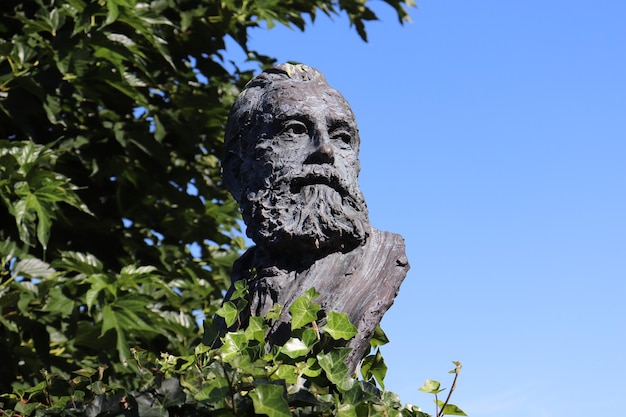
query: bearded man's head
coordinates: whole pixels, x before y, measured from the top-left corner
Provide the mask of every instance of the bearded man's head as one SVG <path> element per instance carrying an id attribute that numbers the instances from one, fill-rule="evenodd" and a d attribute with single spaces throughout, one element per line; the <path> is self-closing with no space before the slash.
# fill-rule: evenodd
<path id="1" fill-rule="evenodd" d="M 358 186 L 359 163 L 358 156 L 360 141 L 355 118 L 350 106 L 340 93 L 329 86 L 321 72 L 303 65 L 283 64 L 266 70 L 248 83 L 233 105 L 228 122 L 225 139 L 226 153 L 223 160 L 223 178 L 226 186 L 240 205 L 247 228 L 247 235 L 258 245 L 269 249 L 292 253 L 307 251 L 346 252 L 365 243 L 370 231 L 366 202 Z"/>

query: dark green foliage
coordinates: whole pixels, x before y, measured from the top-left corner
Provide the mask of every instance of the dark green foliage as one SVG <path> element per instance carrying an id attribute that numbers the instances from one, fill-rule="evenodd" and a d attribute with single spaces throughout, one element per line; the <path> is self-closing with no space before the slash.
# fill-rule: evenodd
<path id="1" fill-rule="evenodd" d="M 273 64 L 273 59 L 246 47 L 249 28 L 278 23 L 304 29 L 309 15 L 347 13 L 360 36 L 366 40 L 365 22 L 376 18 L 365 0 L 281 0 L 244 2 L 227 0 L 1 0 L 0 5 L 0 358 L 0 408 L 6 415 L 137 415 L 197 415 L 262 413 L 274 415 L 331 413 L 354 416 L 354 410 L 377 407 L 399 410 L 396 398 L 378 391 L 372 381 L 381 383 L 386 369 L 378 352 L 366 361 L 366 381 L 357 382 L 344 370 L 342 349 L 330 349 L 333 340 L 353 337 L 352 325 L 333 312 L 321 331 L 311 326 L 318 314 L 311 311 L 313 292 L 294 314 L 299 337 L 267 354 L 261 349 L 266 320 L 252 318 L 247 328 L 224 336 L 220 349 L 210 349 L 218 335 L 204 319 L 219 311 L 230 325 L 236 323 L 244 301 L 221 305 L 224 290 L 230 285 L 230 268 L 244 247 L 237 206 L 221 184 L 220 171 L 224 126 L 231 103 L 253 73 L 225 60 L 225 37 L 233 37 L 257 68 Z M 412 0 L 386 0 L 403 22 Z M 311 385 L 300 386 L 305 376 Z M 383 344 L 384 333 L 374 339 Z"/>
<path id="2" fill-rule="evenodd" d="M 403 406 L 395 394 L 379 390 L 371 377 L 361 381 L 348 374 L 348 368 L 344 361 L 348 349 L 334 347 L 341 338 L 336 335 L 353 326 L 345 313 L 333 313 L 333 319 L 319 331 L 316 320 L 294 327 L 291 338 L 282 346 L 274 346 L 266 352 L 264 338 L 269 322 L 267 318 L 253 317 L 247 327 L 225 334 L 220 347 L 212 348 L 204 344 L 198 344 L 193 351 L 181 356 L 163 354 L 151 361 L 152 367 L 145 367 L 146 353 L 133 350 L 133 367 L 138 388 L 120 391 L 114 384 L 106 382 L 102 375 L 102 369 L 86 368 L 75 371 L 70 376 L 46 373 L 43 382 L 32 388 L 3 396 L 2 400 L 18 413 L 27 414 L 104 416 L 109 415 L 139 416 L 246 416 L 263 414 L 271 417 L 304 416 L 402 416 L 428 417 L 413 405 Z M 320 308 L 306 295 L 298 301 L 303 310 L 316 315 Z"/>

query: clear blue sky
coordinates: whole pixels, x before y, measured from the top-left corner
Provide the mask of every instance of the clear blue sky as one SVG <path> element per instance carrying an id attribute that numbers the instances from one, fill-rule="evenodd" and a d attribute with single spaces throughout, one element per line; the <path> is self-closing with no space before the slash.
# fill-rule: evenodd
<path id="1" fill-rule="evenodd" d="M 461 361 L 464 366 L 453 401 L 474 417 L 621 416 L 626 385 L 623 368 L 626 360 L 626 4 L 621 0 L 588 1 L 564 0 L 522 2 L 423 0 L 410 12 L 413 23 L 400 27 L 388 6 L 375 4 L 382 21 L 369 24 L 369 43 L 363 43 L 344 19 L 320 19 L 304 33 L 280 27 L 252 32 L 251 47 L 283 61 L 294 60 L 319 68 L 350 102 L 359 122 L 362 140 L 362 184 L 374 227 L 403 234 L 412 268 L 383 324 L 392 342 L 382 349 L 388 366 L 387 388 L 432 414 L 434 410 L 430 397 L 416 390 L 426 378 L 439 379 L 449 388 L 453 360 Z"/>

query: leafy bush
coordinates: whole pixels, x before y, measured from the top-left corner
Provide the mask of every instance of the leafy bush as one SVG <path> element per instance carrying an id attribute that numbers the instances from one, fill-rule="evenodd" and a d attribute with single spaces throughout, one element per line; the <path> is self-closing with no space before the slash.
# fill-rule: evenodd
<path id="1" fill-rule="evenodd" d="M 189 416 L 212 415 L 246 416 L 261 414 L 276 417 L 295 415 L 381 416 L 428 417 L 418 407 L 408 404 L 403 406 L 397 395 L 383 390 L 386 367 L 378 349 L 372 354 L 363 359 L 361 367 L 362 380 L 354 379 L 344 361 L 349 350 L 340 346 L 358 333 L 344 313 L 329 312 L 326 318 L 314 300 L 318 294 L 312 288 L 291 307 L 292 337 L 283 345 L 266 349 L 265 338 L 269 322 L 280 315 L 280 306 L 276 306 L 265 318 L 252 317 L 247 327 L 220 336 L 209 320 L 205 321 L 203 340 L 190 354 L 179 356 L 163 353 L 159 358 L 149 358 L 143 349 L 131 349 L 132 357 L 125 365 L 134 370 L 135 389 L 131 391 L 124 387 L 106 382 L 105 369 L 92 367 L 79 369 L 70 374 L 43 372 L 44 380 L 35 386 L 1 397 L 19 415 L 152 416 Z M 231 303 L 239 312 L 245 305 L 245 286 L 240 284 Z M 442 414 L 465 415 L 457 406 L 440 403 Z M 441 391 L 437 381 L 428 381 L 421 390 L 436 394 Z M 379 328 L 371 344 L 377 346 L 387 342 L 384 334 Z M 222 308 L 220 312 L 233 325 L 237 319 L 229 308 Z M 322 326 L 318 325 L 322 319 L 327 323 Z"/>
<path id="2" fill-rule="evenodd" d="M 206 318 L 219 312 L 228 321 L 237 319 L 238 304 L 222 304 L 224 290 L 230 286 L 231 265 L 244 248 L 238 208 L 221 183 L 220 168 L 224 126 L 231 103 L 253 73 L 224 58 L 226 37 L 234 39 L 255 66 L 265 67 L 275 60 L 247 47 L 248 29 L 278 23 L 305 29 L 308 15 L 346 13 L 360 36 L 366 40 L 365 23 L 377 18 L 364 0 L 339 0 L 248 2 L 199 0 L 5 0 L 0 2 L 0 358 L 0 415 L 38 415 L 229 415 L 257 413 L 335 414 L 352 415 L 364 412 L 418 415 L 416 408 L 400 406 L 395 395 L 382 391 L 385 365 L 378 351 L 363 361 L 364 380 L 358 382 L 344 372 L 340 339 L 350 337 L 351 328 L 341 316 L 329 311 L 326 324 L 316 331 L 314 319 L 295 316 L 297 339 L 266 353 L 260 345 L 266 319 L 253 319 L 249 327 L 224 335 L 222 346 L 213 345 L 216 335 Z M 411 0 L 386 0 L 402 23 Z M 302 299 L 303 310 L 311 313 L 313 293 Z"/>

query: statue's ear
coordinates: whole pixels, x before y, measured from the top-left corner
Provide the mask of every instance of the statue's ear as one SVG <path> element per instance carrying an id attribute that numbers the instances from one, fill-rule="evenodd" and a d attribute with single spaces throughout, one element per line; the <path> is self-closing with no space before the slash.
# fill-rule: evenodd
<path id="1" fill-rule="evenodd" d="M 241 157 L 231 152 L 227 152 L 222 162 L 222 176 L 225 187 L 229 190 L 237 202 L 240 204 L 243 190 L 243 186 L 241 173 L 242 163 L 243 162 Z"/>

